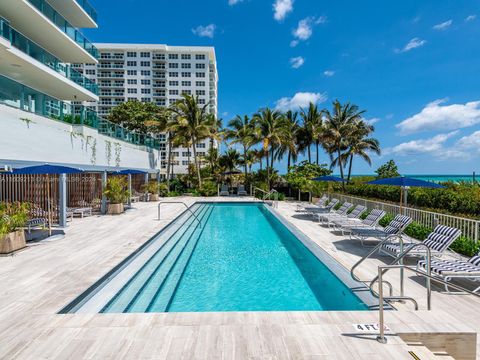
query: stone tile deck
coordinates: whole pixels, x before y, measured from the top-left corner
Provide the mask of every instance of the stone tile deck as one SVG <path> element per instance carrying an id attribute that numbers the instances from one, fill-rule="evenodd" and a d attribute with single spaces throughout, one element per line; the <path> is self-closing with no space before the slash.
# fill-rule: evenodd
<path id="1" fill-rule="evenodd" d="M 181 205 L 167 205 L 162 211 L 165 220 L 157 221 L 157 203 L 137 203 L 135 208 L 120 216 L 96 216 L 75 220 L 67 230 L 65 238 L 57 241 L 37 243 L 11 257 L 0 257 L 0 359 L 257 359 L 410 359 L 407 346 L 396 336 L 390 336 L 387 346 L 377 343 L 372 336 L 359 336 L 353 329 L 353 323 L 377 323 L 378 312 L 280 312 L 128 314 L 78 314 L 58 315 L 57 312 L 157 232 L 184 209 Z M 409 304 L 401 305 L 398 311 L 387 312 L 386 322 L 393 331 L 480 331 L 480 301 L 470 296 L 451 296 L 435 291 L 433 299 L 434 310 L 413 312 Z M 278 212 L 348 269 L 365 250 L 356 243 L 336 235 L 314 223 L 296 215 L 294 203 L 280 203 Z M 419 279 L 413 278 L 407 281 L 406 293 L 423 299 L 426 291 Z M 370 260 L 359 273 L 368 278 L 375 274 L 377 265 L 383 263 L 381 258 Z M 181 198 L 190 204 L 199 198 Z M 390 279 L 394 285 L 397 275 L 390 274 Z"/>

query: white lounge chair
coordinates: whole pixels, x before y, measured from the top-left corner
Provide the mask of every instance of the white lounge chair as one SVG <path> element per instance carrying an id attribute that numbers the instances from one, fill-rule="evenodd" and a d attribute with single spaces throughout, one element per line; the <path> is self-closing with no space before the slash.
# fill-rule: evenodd
<path id="1" fill-rule="evenodd" d="M 480 281 L 480 252 L 467 261 L 459 259 L 441 259 L 435 258 L 431 260 L 431 273 L 443 279 L 448 282 L 455 278 L 468 279 L 474 281 Z M 427 260 L 420 260 L 417 264 L 417 270 L 427 272 Z M 480 286 L 473 290 L 473 292 L 480 292 Z M 450 293 L 448 285 L 445 285 L 446 291 Z"/>
<path id="2" fill-rule="evenodd" d="M 318 214 L 324 213 L 323 214 L 329 213 L 334 211 L 334 207 L 339 203 L 339 199 L 333 198 L 328 203 L 328 204 L 323 207 L 312 207 L 306 208 L 306 213 L 314 217 Z"/>
<path id="3" fill-rule="evenodd" d="M 429 248 L 432 256 L 442 256 L 444 253 L 461 234 L 460 230 L 455 228 L 442 225 L 437 225 L 435 228 L 422 243 Z M 380 247 L 380 252 L 393 257 L 397 257 L 400 253 L 400 244 L 396 242 L 388 242 Z M 408 254 L 410 256 L 426 256 L 426 249 L 422 247 L 417 247 Z M 403 250 L 405 251 L 408 247 L 413 245 L 416 243 L 404 244 Z"/>
<path id="4" fill-rule="evenodd" d="M 230 195 L 228 185 L 222 185 L 221 188 L 219 195 L 220 196 L 228 196 Z"/>
<path id="5" fill-rule="evenodd" d="M 370 212 L 366 218 L 362 220 L 353 218 L 349 218 L 344 220 L 334 220 L 332 226 L 336 229 L 342 231 L 342 235 L 346 235 L 346 234 L 351 232 L 355 229 L 363 228 L 376 229 L 380 220 L 387 214 L 384 210 L 375 209 Z"/>
<path id="6" fill-rule="evenodd" d="M 351 212 L 343 216 L 333 216 L 329 218 L 328 222 L 328 226 L 330 227 L 334 227 L 335 229 L 335 224 L 338 223 L 342 223 L 342 222 L 346 223 L 349 221 L 356 221 L 360 222 L 362 221 L 360 218 L 367 209 L 366 206 L 361 205 L 357 205 Z"/>
<path id="7" fill-rule="evenodd" d="M 313 206 L 309 206 L 309 205 L 306 206 L 302 204 L 298 204 L 297 207 L 296 211 L 299 212 L 308 212 L 307 208 L 308 209 L 317 208 L 321 208 L 325 207 L 328 202 L 329 198 L 328 196 L 324 194 Z"/>
<path id="8" fill-rule="evenodd" d="M 243 185 L 239 185 L 237 191 L 237 195 L 240 196 L 247 196 L 248 194 L 246 190 L 245 191 L 245 186 Z"/>
<path id="9" fill-rule="evenodd" d="M 330 213 L 324 214 L 317 214 L 318 220 L 320 222 L 327 222 L 327 223 L 331 220 L 337 218 L 345 218 L 348 212 L 353 206 L 353 204 L 346 202 L 344 202 L 338 209 Z"/>
<path id="10" fill-rule="evenodd" d="M 396 215 L 394 219 L 383 229 L 361 228 L 351 228 L 350 239 L 357 239 L 361 241 L 362 245 L 364 245 L 364 241 L 370 238 L 378 240 L 383 240 L 392 235 L 401 235 L 405 229 L 412 221 L 410 217 L 403 215 Z"/>

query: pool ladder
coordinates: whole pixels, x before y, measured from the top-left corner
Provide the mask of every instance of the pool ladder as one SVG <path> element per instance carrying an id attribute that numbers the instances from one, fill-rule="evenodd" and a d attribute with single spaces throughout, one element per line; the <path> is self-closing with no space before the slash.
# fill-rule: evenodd
<path id="1" fill-rule="evenodd" d="M 181 204 L 185 206 L 187 211 L 195 218 L 198 223 L 200 228 L 202 227 L 202 226 L 201 222 L 197 216 L 185 202 L 179 201 L 163 201 L 158 204 L 158 216 L 157 220 L 161 220 L 161 205 L 166 204 Z"/>
<path id="2" fill-rule="evenodd" d="M 253 192 L 252 196 L 255 198 L 255 192 L 258 191 L 264 194 L 263 198 L 262 196 L 262 201 L 264 202 L 268 199 L 273 195 L 274 198 L 272 202 L 272 207 L 274 208 L 278 208 L 278 191 L 274 189 L 273 189 L 268 192 L 264 190 L 257 187 L 256 187 L 254 189 L 253 187 Z"/>

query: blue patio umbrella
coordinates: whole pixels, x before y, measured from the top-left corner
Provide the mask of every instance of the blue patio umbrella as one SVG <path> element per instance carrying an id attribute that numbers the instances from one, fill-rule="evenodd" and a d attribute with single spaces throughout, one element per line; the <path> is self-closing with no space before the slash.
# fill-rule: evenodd
<path id="1" fill-rule="evenodd" d="M 403 177 L 388 178 L 384 178 L 368 182 L 365 184 L 374 185 L 380 185 L 397 186 L 401 187 L 400 208 L 402 205 L 402 196 L 405 191 L 404 203 L 405 201 L 405 207 L 407 204 L 408 192 L 408 188 L 411 187 L 437 188 L 446 188 L 445 186 L 435 183 L 413 178 Z"/>
<path id="2" fill-rule="evenodd" d="M 332 176 L 321 176 L 319 177 L 314 178 L 311 180 L 315 181 L 336 182 L 344 182 L 344 179 L 338 177 Z"/>
<path id="3" fill-rule="evenodd" d="M 83 170 L 76 168 L 64 166 L 45 164 L 37 165 L 20 168 L 13 171 L 12 174 L 33 175 L 47 175 L 47 194 L 49 231 L 50 237 L 52 233 L 51 226 L 51 221 L 50 188 L 49 175 L 66 174 L 71 174 L 82 173 Z"/>
<path id="4" fill-rule="evenodd" d="M 146 171 L 131 169 L 126 169 L 124 170 L 116 172 L 121 175 L 134 175 L 143 174 L 147 174 L 147 172 Z"/>

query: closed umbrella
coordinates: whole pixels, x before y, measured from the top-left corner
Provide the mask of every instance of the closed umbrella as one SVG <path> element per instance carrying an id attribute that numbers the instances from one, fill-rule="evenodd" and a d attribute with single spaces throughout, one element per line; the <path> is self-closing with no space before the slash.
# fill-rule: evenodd
<path id="1" fill-rule="evenodd" d="M 49 175 L 68 174 L 74 174 L 83 172 L 83 170 L 77 168 L 46 164 L 42 164 L 44 165 L 39 165 L 20 168 L 13 171 L 12 174 L 35 175 L 47 175 L 47 200 L 48 212 L 49 232 L 50 237 L 52 233 L 51 226 L 52 219 L 51 212 L 50 189 Z"/>

